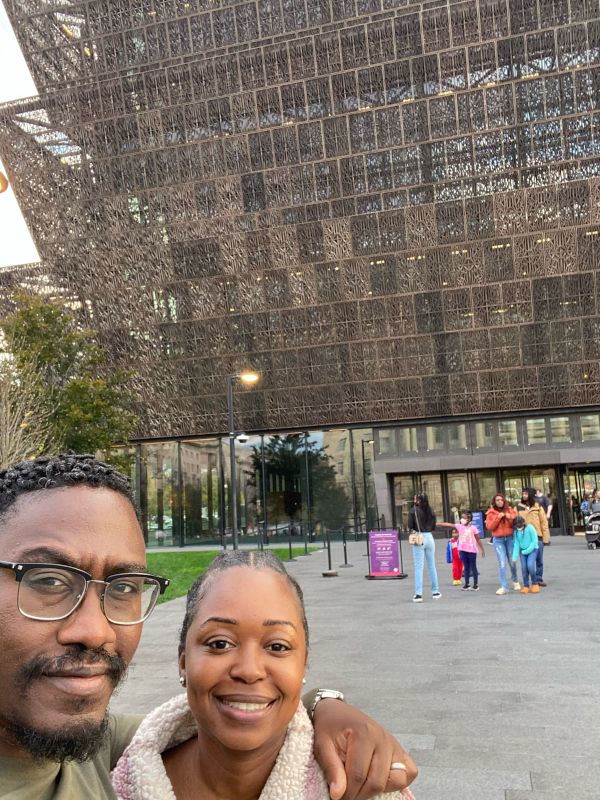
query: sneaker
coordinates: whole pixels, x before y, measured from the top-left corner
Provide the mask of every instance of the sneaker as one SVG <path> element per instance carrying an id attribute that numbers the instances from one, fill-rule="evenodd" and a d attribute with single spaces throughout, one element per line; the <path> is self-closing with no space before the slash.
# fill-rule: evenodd
<path id="1" fill-rule="evenodd" d="M 524 594 L 528 594 L 530 591 L 529 587 L 527 586 L 523 586 L 525 587 L 521 588 L 520 592 Z"/>
<path id="2" fill-rule="evenodd" d="M 413 602 L 416 603 L 422 603 L 423 601 L 423 599 L 421 595 L 415 594 L 413 598 Z"/>
<path id="3" fill-rule="evenodd" d="M 513 590 L 518 591 L 521 589 L 521 586 L 519 582 L 518 581 L 514 581 L 513 584 Z"/>
<path id="4" fill-rule="evenodd" d="M 546 582 L 542 580 L 539 580 L 537 583 L 538 586 L 545 587 L 547 586 Z"/>
<path id="5" fill-rule="evenodd" d="M 496 595 L 503 595 L 508 594 L 508 590 L 502 587 L 501 587 L 496 591 Z"/>
<path id="6" fill-rule="evenodd" d="M 472 588 L 473 591 L 478 591 L 479 589 L 479 587 L 476 583 Z"/>
<path id="7" fill-rule="evenodd" d="M 466 584 L 462 586 L 462 590 L 465 591 L 470 591 L 471 587 L 467 584 Z"/>
<path id="8" fill-rule="evenodd" d="M 453 585 L 455 586 L 459 585 L 458 586 L 462 585 L 462 584 L 461 580 L 453 580 Z"/>
<path id="9" fill-rule="evenodd" d="M 539 585 L 535 584 L 533 584 L 531 588 L 532 593 L 539 593 L 540 589 Z"/>
<path id="10" fill-rule="evenodd" d="M 437 591 L 432 593 L 432 598 L 435 599 L 440 599 L 442 596 L 441 592 Z"/>

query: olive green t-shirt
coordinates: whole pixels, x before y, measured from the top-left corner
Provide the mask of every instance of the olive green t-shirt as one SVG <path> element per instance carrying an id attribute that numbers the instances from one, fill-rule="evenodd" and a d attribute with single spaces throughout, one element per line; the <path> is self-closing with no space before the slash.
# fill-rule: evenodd
<path id="1" fill-rule="evenodd" d="M 68 762 L 61 764 L 54 762 L 35 762 L 28 759 L 0 757 L 0 798 L 6 800 L 115 800 L 115 795 L 111 787 L 110 772 L 131 740 L 143 717 L 135 715 L 110 715 L 108 732 L 103 746 L 95 757 L 82 763 Z"/>

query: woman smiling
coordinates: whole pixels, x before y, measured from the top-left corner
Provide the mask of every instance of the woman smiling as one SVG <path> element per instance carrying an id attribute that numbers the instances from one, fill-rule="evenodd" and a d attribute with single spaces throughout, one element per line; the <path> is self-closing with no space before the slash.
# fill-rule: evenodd
<path id="1" fill-rule="evenodd" d="M 313 755 L 313 728 L 300 699 L 308 652 L 308 631 L 301 589 L 278 559 L 269 554 L 237 551 L 220 555 L 192 587 L 188 596 L 179 649 L 179 671 L 188 695 L 174 698 L 148 716 L 115 769 L 113 781 L 118 797 L 128 800 L 185 800 L 197 797 L 206 800 L 325 800 L 330 797 L 327 785 Z M 410 789 L 385 795 L 389 798 L 413 798 Z"/>

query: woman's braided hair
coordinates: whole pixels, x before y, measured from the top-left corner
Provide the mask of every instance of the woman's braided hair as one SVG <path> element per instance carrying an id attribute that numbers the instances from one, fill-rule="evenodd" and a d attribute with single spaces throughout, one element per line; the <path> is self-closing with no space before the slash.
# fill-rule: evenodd
<path id="1" fill-rule="evenodd" d="M 135 506 L 131 490 L 131 479 L 112 466 L 88 454 L 66 453 L 54 456 L 40 456 L 33 460 L 20 462 L 6 469 L 0 471 L 0 518 L 4 515 L 7 509 L 23 494 L 34 491 L 82 485 L 100 488 L 107 488 L 117 492 L 125 497 Z"/>
<path id="2" fill-rule="evenodd" d="M 224 552 L 215 557 L 205 572 L 196 579 L 188 591 L 185 614 L 180 633 L 179 653 L 184 652 L 187 634 L 196 614 L 201 601 L 207 593 L 214 578 L 218 575 L 229 569 L 237 567 L 245 567 L 256 570 L 272 570 L 284 578 L 294 593 L 299 603 L 307 651 L 309 646 L 309 632 L 302 589 L 296 580 L 289 574 L 280 560 L 274 555 L 268 551 L 238 550 Z"/>

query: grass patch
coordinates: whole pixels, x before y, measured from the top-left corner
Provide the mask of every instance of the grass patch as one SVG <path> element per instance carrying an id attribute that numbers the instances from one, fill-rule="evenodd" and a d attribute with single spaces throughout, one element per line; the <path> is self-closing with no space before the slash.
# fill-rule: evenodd
<path id="1" fill-rule="evenodd" d="M 204 572 L 215 556 L 219 554 L 222 550 L 202 551 L 168 552 L 161 553 L 153 552 L 147 554 L 148 571 L 152 574 L 159 575 L 169 578 L 171 582 L 164 595 L 159 598 L 159 603 L 166 602 L 186 594 L 189 588 L 198 575 Z M 269 548 L 269 551 L 282 560 L 288 559 L 289 551 L 287 547 L 283 548 Z M 293 555 L 298 556 L 304 553 L 304 547 L 292 548 Z M 318 548 L 308 548 L 313 550 Z"/>

